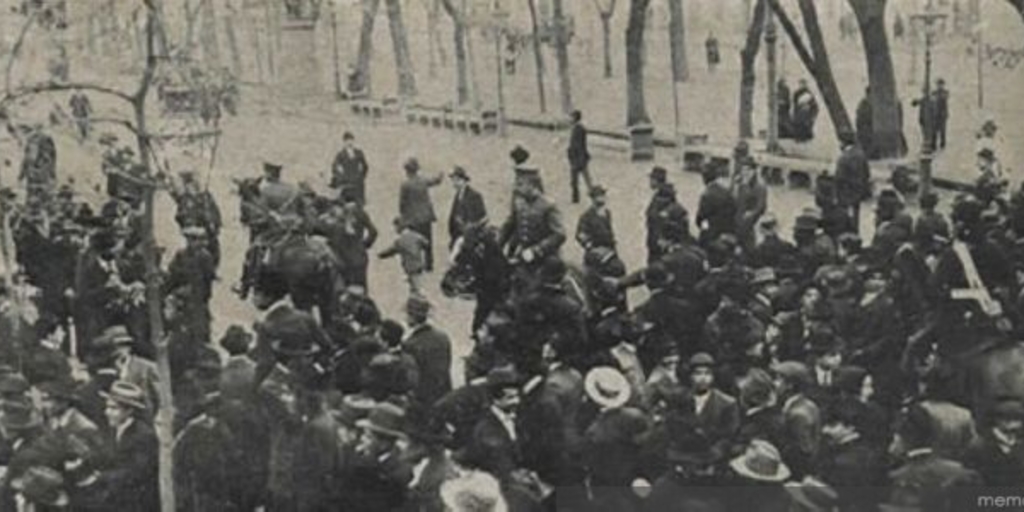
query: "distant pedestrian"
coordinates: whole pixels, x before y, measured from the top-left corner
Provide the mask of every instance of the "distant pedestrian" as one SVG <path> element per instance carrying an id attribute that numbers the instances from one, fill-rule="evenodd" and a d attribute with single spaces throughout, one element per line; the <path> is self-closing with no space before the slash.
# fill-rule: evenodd
<path id="1" fill-rule="evenodd" d="M 714 73 L 715 70 L 720 62 L 720 57 L 719 42 L 713 32 L 710 32 L 705 42 L 706 56 L 709 73 Z"/>
<path id="2" fill-rule="evenodd" d="M 792 138 L 792 112 L 791 91 L 784 77 L 778 80 L 776 96 L 778 97 L 778 135 L 779 139 L 787 139 Z"/>
<path id="3" fill-rule="evenodd" d="M 394 224 L 398 237 L 392 245 L 380 253 L 379 257 L 383 259 L 389 258 L 397 255 L 401 257 L 402 268 L 406 275 L 409 284 L 410 296 L 422 296 L 422 279 L 425 268 L 426 252 L 429 244 L 425 237 L 408 225 L 400 218 L 395 218 Z"/>
<path id="4" fill-rule="evenodd" d="M 810 89 L 806 79 L 801 79 L 797 88 L 793 95 L 793 131 L 794 139 L 799 142 L 806 142 L 814 139 L 814 125 L 819 112 L 819 105 L 814 95 Z"/>
<path id="5" fill-rule="evenodd" d="M 427 241 L 424 270 L 430 273 L 433 269 L 433 262 L 432 225 L 437 219 L 432 202 L 429 189 L 439 185 L 443 182 L 443 173 L 431 178 L 424 178 L 419 175 L 420 165 L 417 159 L 409 158 L 404 165 L 407 180 L 402 183 L 400 190 L 399 205 L 400 216 L 404 225 L 420 233 Z"/>
<path id="6" fill-rule="evenodd" d="M 949 114 L 949 91 L 945 86 L 945 80 L 941 78 L 936 81 L 936 88 L 932 93 L 932 97 L 935 119 L 933 148 L 938 149 L 945 149 L 946 145 L 946 137 Z"/>
<path id="7" fill-rule="evenodd" d="M 483 197 L 480 193 L 470 186 L 470 177 L 466 170 L 460 166 L 456 166 L 449 176 L 455 190 L 455 194 L 449 216 L 448 227 L 450 239 L 450 247 L 454 246 L 455 242 L 463 235 L 467 228 L 476 225 L 487 222 L 487 212 Z"/>
<path id="8" fill-rule="evenodd" d="M 343 148 L 336 156 L 332 166 L 331 187 L 338 190 L 339 196 L 347 190 L 353 191 L 354 196 L 361 205 L 365 205 L 365 182 L 369 168 L 363 151 L 355 146 L 354 135 L 350 132 L 345 132 L 343 136 Z"/>
<path id="9" fill-rule="evenodd" d="M 90 117 L 92 113 L 92 107 L 89 98 L 83 93 L 76 93 L 71 96 L 69 103 L 72 116 L 75 122 L 79 137 L 80 142 L 88 138 L 90 130 Z"/>
<path id="10" fill-rule="evenodd" d="M 860 204 L 865 200 L 871 197 L 869 163 L 865 152 L 857 145 L 855 136 L 851 133 L 845 132 L 840 135 L 843 147 L 842 152 L 837 162 L 835 175 L 838 206 L 843 208 L 853 222 L 853 229 L 858 232 L 860 213 Z"/>
<path id="11" fill-rule="evenodd" d="M 571 175 L 572 201 L 575 205 L 580 201 L 579 184 L 580 176 L 585 181 L 588 191 L 592 188 L 592 181 L 588 167 L 590 159 L 587 142 L 587 129 L 582 123 L 582 113 L 576 109 L 571 115 L 572 123 L 567 153 Z"/>
<path id="12" fill-rule="evenodd" d="M 873 149 L 873 109 L 871 101 L 871 87 L 865 89 L 864 95 L 857 107 L 855 120 L 856 130 L 856 139 L 860 146 L 869 157 L 874 156 Z"/>

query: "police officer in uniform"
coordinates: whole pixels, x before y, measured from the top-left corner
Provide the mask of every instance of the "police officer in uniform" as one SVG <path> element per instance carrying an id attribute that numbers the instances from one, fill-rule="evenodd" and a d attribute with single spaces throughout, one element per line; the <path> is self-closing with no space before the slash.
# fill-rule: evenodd
<path id="1" fill-rule="evenodd" d="M 181 187 L 173 190 L 172 195 L 177 205 L 175 219 L 182 231 L 190 227 L 198 227 L 205 231 L 207 247 L 214 259 L 215 264 L 219 263 L 220 257 L 219 235 L 222 225 L 221 213 L 211 193 L 207 190 L 202 190 L 196 178 L 195 170 L 187 170 L 180 173 L 181 181 Z"/>
<path id="2" fill-rule="evenodd" d="M 542 261 L 551 257 L 557 258 L 561 247 L 566 239 L 560 213 L 556 206 L 543 195 L 541 179 L 537 168 L 522 165 L 516 168 L 516 181 L 511 214 L 502 227 L 499 241 L 501 246 L 506 248 L 513 261 L 534 268 Z"/>

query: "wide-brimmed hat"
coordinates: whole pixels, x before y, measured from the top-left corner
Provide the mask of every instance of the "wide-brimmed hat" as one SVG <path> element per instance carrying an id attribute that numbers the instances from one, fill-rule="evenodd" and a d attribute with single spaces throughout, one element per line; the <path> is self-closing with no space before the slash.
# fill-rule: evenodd
<path id="1" fill-rule="evenodd" d="M 124 406 L 138 410 L 147 410 L 145 393 L 138 385 L 125 381 L 116 381 L 111 386 L 109 392 L 100 392 L 101 396 L 109 402 Z"/>
<path id="2" fill-rule="evenodd" d="M 598 405 L 609 409 L 621 407 L 627 403 L 631 397 L 632 390 L 627 379 L 619 370 L 606 366 L 594 368 L 587 373 L 584 384 L 587 396 Z"/>
<path id="3" fill-rule="evenodd" d="M 360 420 L 366 419 L 377 403 L 377 402 L 367 396 L 356 394 L 342 395 L 339 391 L 327 397 L 327 406 L 330 413 L 335 420 L 344 425 L 350 427 L 355 427 Z"/>
<path id="4" fill-rule="evenodd" d="M 790 477 L 790 470 L 782 460 L 779 450 L 768 441 L 753 439 L 743 454 L 730 462 L 730 467 L 740 476 L 753 480 L 763 482 L 783 482 Z"/>
<path id="5" fill-rule="evenodd" d="M 51 468 L 43 466 L 34 466 L 27 469 L 22 475 L 11 482 L 11 487 L 25 498 L 29 503 L 51 507 L 66 507 L 69 503 L 69 498 L 64 489 L 64 479 L 59 472 Z"/>
<path id="6" fill-rule="evenodd" d="M 42 424 L 41 418 L 28 399 L 5 402 L 0 410 L 0 426 L 6 431 L 14 432 L 28 430 L 38 427 Z"/>
<path id="7" fill-rule="evenodd" d="M 406 425 L 405 426 L 406 415 L 404 410 L 398 406 L 387 402 L 382 402 L 375 405 L 366 418 L 356 421 L 356 426 L 363 429 L 394 438 L 402 438 L 406 437 L 405 431 Z"/>
<path id="8" fill-rule="evenodd" d="M 283 169 L 283 165 L 267 161 L 264 161 L 263 166 L 263 171 L 273 174 L 279 174 Z"/>
<path id="9" fill-rule="evenodd" d="M 450 177 L 454 178 L 458 178 L 467 181 L 471 181 L 470 177 L 467 171 L 463 167 L 459 166 L 455 166 L 449 175 Z"/>
<path id="10" fill-rule="evenodd" d="M 498 480 L 488 473 L 480 471 L 471 471 L 456 478 L 445 481 L 441 486 L 439 491 L 441 499 L 447 510 L 472 511 L 507 512 L 508 506 L 502 493 L 501 486 Z"/>

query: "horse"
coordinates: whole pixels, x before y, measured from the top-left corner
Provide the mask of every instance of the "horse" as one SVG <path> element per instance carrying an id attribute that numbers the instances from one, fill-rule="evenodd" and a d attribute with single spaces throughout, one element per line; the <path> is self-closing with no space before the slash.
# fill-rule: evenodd
<path id="1" fill-rule="evenodd" d="M 472 327 L 474 333 L 478 338 L 482 327 L 503 326 L 502 332 L 520 332 L 525 327 L 526 319 L 518 318 L 528 297 L 542 288 L 544 284 L 538 277 L 537 272 L 506 256 L 499 242 L 496 230 L 491 226 L 479 225 L 468 228 L 454 246 L 449 266 L 442 279 L 441 286 L 442 293 L 449 298 L 476 299 L 476 305 Z M 566 265 L 566 273 L 561 283 L 561 288 L 570 299 L 581 306 L 586 317 L 590 316 L 591 305 L 583 272 L 576 266 Z M 509 343 L 519 343 L 522 336 L 500 336 L 496 346 L 483 343 L 476 345 L 471 359 L 494 360 L 503 356 L 516 357 L 509 353 Z M 487 364 L 480 364 L 478 368 L 485 368 Z"/>
<path id="2" fill-rule="evenodd" d="M 306 233 L 299 219 L 279 219 L 259 203 L 259 179 L 247 179 L 235 181 L 241 201 L 241 221 L 250 228 L 250 245 L 246 259 L 246 275 L 243 280 L 253 283 L 258 292 L 258 280 L 253 277 L 266 270 L 280 272 L 286 284 L 289 296 L 297 309 L 311 311 L 316 306 L 322 323 L 327 324 L 336 309 L 338 293 L 343 287 L 336 257 L 325 242 Z"/>

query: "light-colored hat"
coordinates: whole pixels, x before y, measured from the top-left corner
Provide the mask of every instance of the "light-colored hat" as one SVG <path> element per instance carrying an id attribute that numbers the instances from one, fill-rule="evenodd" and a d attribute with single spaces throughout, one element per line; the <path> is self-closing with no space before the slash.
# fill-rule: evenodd
<path id="1" fill-rule="evenodd" d="M 457 512 L 508 512 L 508 506 L 502 494 L 500 485 L 497 479 L 487 473 L 480 471 L 471 471 L 457 478 L 444 482 L 440 488 L 440 495 L 446 510 Z"/>
<path id="2" fill-rule="evenodd" d="M 627 403 L 631 397 L 632 390 L 627 379 L 619 370 L 606 366 L 591 369 L 585 377 L 585 390 L 588 397 L 598 405 L 609 409 L 621 407 Z"/>
<path id="3" fill-rule="evenodd" d="M 777 448 L 768 441 L 753 439 L 744 454 L 730 461 L 730 467 L 740 476 L 753 480 L 763 482 L 783 482 L 789 478 L 790 471 L 783 461 Z"/>

